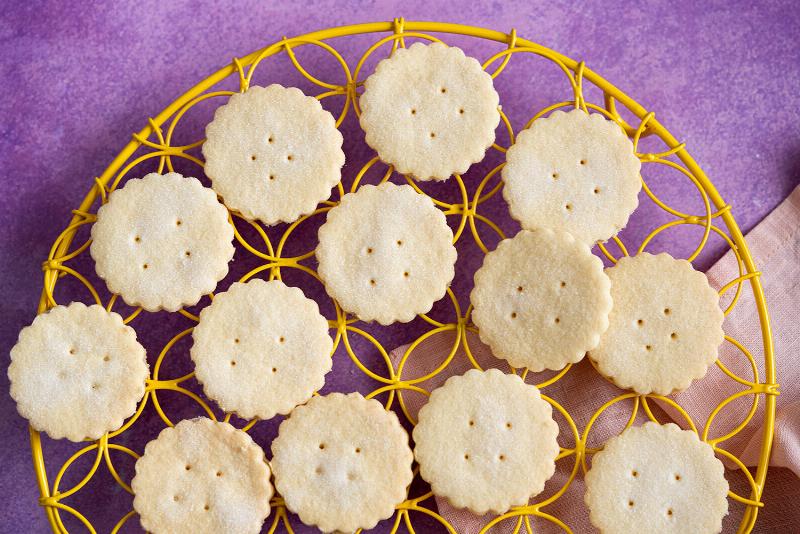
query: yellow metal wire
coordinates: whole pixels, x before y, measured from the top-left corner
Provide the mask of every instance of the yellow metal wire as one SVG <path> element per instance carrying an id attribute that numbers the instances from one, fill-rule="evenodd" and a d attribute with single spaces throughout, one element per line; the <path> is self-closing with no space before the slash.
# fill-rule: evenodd
<path id="1" fill-rule="evenodd" d="M 643 188 L 650 201 L 674 218 L 651 232 L 636 249 L 641 253 L 656 235 L 682 225 L 703 226 L 703 235 L 689 259 L 694 259 L 703 250 L 711 233 L 722 238 L 734 252 L 740 274 L 721 288 L 720 296 L 735 288 L 726 316 L 737 304 L 743 286 L 749 285 L 755 297 L 763 340 L 764 377 L 760 377 L 755 356 L 736 339 L 726 338 L 749 361 L 753 376 L 739 377 L 720 361 L 719 370 L 744 388 L 721 402 L 700 428 L 674 400 L 664 396 L 623 393 L 599 406 L 581 431 L 567 410 L 547 395 L 547 389 L 567 374 L 572 366 L 539 383 L 544 398 L 565 420 L 576 446 L 562 449 L 557 460 L 572 466 L 566 483 L 548 498 L 509 511 L 485 524 L 483 532 L 502 522 L 530 533 L 532 517 L 547 521 L 567 532 L 573 532 L 560 519 L 545 511 L 565 493 L 576 476 L 587 469 L 586 458 L 599 450 L 587 445 L 592 427 L 608 408 L 624 401 L 632 406 L 625 428 L 632 426 L 641 409 L 651 420 L 656 420 L 649 403 L 650 398 L 670 405 L 717 453 L 741 468 L 751 488 L 747 496 L 730 493 L 731 498 L 745 505 L 738 531 L 744 534 L 752 529 L 760 507 L 771 447 L 777 390 L 772 339 L 760 276 L 731 210 L 685 148 L 649 112 L 583 64 L 518 36 L 515 30 L 506 33 L 464 25 L 396 20 L 391 22 L 363 24 L 328 29 L 281 40 L 239 59 L 200 82 L 146 123 L 101 175 L 90 182 L 88 193 L 64 230 L 58 235 L 43 266 L 43 289 L 38 311 L 42 313 L 57 303 L 54 293 L 58 279 L 71 275 L 87 289 L 87 299 L 103 304 L 98 293 L 86 277 L 66 263 L 83 254 L 90 244 L 88 239 L 76 246 L 72 243 L 79 229 L 95 221 L 96 202 L 102 203 L 136 167 L 157 157 L 159 172 L 173 169 L 173 157 L 183 158 L 202 168 L 203 162 L 188 152 L 202 144 L 203 139 L 177 146 L 171 142 L 183 115 L 200 102 L 234 93 L 214 88 L 230 76 L 239 81 L 239 92 L 248 89 L 259 64 L 284 53 L 297 71 L 321 90 L 317 99 L 345 99 L 336 122 L 339 126 L 351 110 L 359 115 L 358 96 L 363 85 L 365 61 L 375 53 L 389 54 L 410 39 L 446 41 L 446 34 L 458 34 L 506 44 L 506 48 L 484 60 L 483 67 L 495 78 L 501 76 L 514 55 L 534 54 L 555 63 L 565 75 L 572 91 L 571 99 L 550 105 L 535 114 L 525 126 L 561 107 L 572 107 L 604 115 L 615 122 L 631 137 L 643 166 L 660 165 L 679 173 L 694 185 L 703 204 L 703 212 L 692 215 L 662 201 L 643 180 Z M 432 328 L 417 338 L 394 365 L 382 344 L 333 303 L 335 317 L 328 320 L 334 335 L 334 353 L 341 344 L 356 368 L 380 384 L 368 396 L 387 394 L 386 409 L 397 408 L 413 424 L 404 393 L 430 394 L 421 384 L 445 370 L 461 347 L 474 368 L 481 368 L 472 353 L 466 333 L 477 331 L 470 321 L 471 305 L 464 308 L 450 289 L 446 298 L 452 305 L 450 322 L 440 322 L 426 315 L 420 316 Z M 205 399 L 183 386 L 194 374 L 165 379 L 160 370 L 177 342 L 192 332 L 190 327 L 174 336 L 163 348 L 155 362 L 142 403 L 123 427 L 78 450 L 60 466 L 52 485 L 47 475 L 39 432 L 29 431 L 41 503 L 54 532 L 66 532 L 63 514 L 71 515 L 91 532 L 96 532 L 90 520 L 66 501 L 88 483 L 103 464 L 123 491 L 132 491 L 114 466 L 112 452 L 137 458 L 139 453 L 111 441 L 134 425 L 149 402 L 166 425 L 172 425 L 158 392 L 176 391 L 199 405 L 210 418 L 217 418 Z M 321 218 L 346 193 L 343 184 L 337 184 L 338 199 L 323 202 L 316 211 L 287 226 L 275 246 L 264 228 L 232 211 L 230 218 L 238 245 L 263 262 L 242 277 L 243 281 L 266 271 L 270 279 L 281 279 L 281 269 L 294 269 L 319 281 L 317 273 L 305 263 L 313 256 L 313 250 L 294 256 L 283 256 L 284 247 L 298 227 L 313 218 Z M 484 175 L 471 194 L 460 176 L 454 176 L 461 198 L 455 203 L 432 198 L 446 216 L 459 219 L 453 241 L 457 244 L 469 235 L 484 253 L 489 251 L 480 234 L 490 232 L 502 239 L 505 235 L 497 224 L 477 210 L 502 189 L 499 164 Z M 755 415 L 760 401 L 765 408 L 758 466 L 753 474 L 721 445 L 742 430 Z M 453 332 L 454 343 L 441 364 L 425 376 L 403 378 L 404 367 L 425 340 L 441 332 Z M 414 518 L 424 515 L 433 518 L 452 534 L 455 530 L 436 510 L 431 492 L 411 498 L 398 505 L 391 532 L 404 528 L 415 533 Z M 344 75 L 343 84 L 324 81 L 308 72 L 294 51 L 302 47 L 317 47 L 332 56 Z M 752 396 L 752 403 L 737 426 L 723 436 L 709 437 L 710 428 L 717 415 L 733 400 Z M 379 33 L 352 69 L 333 45 L 349 35 Z M 381 369 L 369 369 L 354 351 L 350 341 L 356 336 L 371 344 L 380 355 Z M 290 517 L 279 495 L 271 500 L 274 511 L 266 527 L 271 534 L 280 528 L 293 533 Z M 94 455 L 93 464 L 76 485 L 64 491 L 60 486 L 67 472 L 85 455 Z M 385 182 L 395 171 L 374 157 L 357 174 L 350 190 L 356 190 L 366 173 L 375 167 Z M 667 149 L 658 153 L 639 153 L 639 139 L 649 136 L 659 137 Z M 620 256 L 615 256 L 606 244 L 599 244 L 600 252 L 612 262 L 629 253 L 625 244 L 617 237 L 612 239 Z M 603 103 L 586 102 L 583 88 L 590 83 L 603 92 Z M 516 135 L 509 119 L 501 111 L 501 123 L 512 145 Z M 117 532 L 136 514 L 132 510 L 120 518 L 111 532 Z M 256 232 L 258 240 L 250 243 L 239 230 L 247 226 Z M 629 125 L 618 112 L 623 107 L 640 121 Z M 407 177 L 407 183 L 425 195 L 424 186 Z M 124 320 L 132 323 L 142 310 L 137 307 Z M 105 305 L 110 311 L 118 300 L 114 294 Z M 495 143 L 491 149 L 503 154 L 508 149 Z M 195 323 L 197 316 L 181 309 L 182 314 Z M 249 431 L 259 421 L 251 420 L 242 429 Z M 528 369 L 513 370 L 526 378 Z M 132 158 L 138 149 L 149 150 Z"/>

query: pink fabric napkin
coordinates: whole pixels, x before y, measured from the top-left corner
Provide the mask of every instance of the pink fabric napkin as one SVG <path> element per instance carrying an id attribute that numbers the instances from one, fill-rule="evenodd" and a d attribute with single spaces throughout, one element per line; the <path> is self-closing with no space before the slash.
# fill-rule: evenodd
<path id="1" fill-rule="evenodd" d="M 800 408 L 800 241 L 800 191 L 800 186 L 748 235 L 747 241 L 756 265 L 760 269 L 773 329 L 778 381 L 782 385 L 778 405 L 771 467 L 763 500 L 765 505 L 753 532 L 800 532 Z M 578 431 L 582 433 L 595 409 L 623 392 L 598 375 L 589 362 L 585 360 L 572 368 L 561 380 L 544 388 L 542 392 L 563 406 L 572 416 Z M 702 429 L 711 411 L 721 400 L 744 387 L 730 379 L 715 365 L 704 378 L 673 397 Z M 756 307 L 749 284 L 745 284 L 737 304 L 726 319 L 724 331 L 750 351 L 758 364 L 759 376 L 764 381 L 763 349 Z M 438 367 L 450 353 L 455 341 L 453 332 L 442 332 L 427 339 L 417 346 L 404 363 L 401 377 L 405 379 L 424 376 Z M 588 521 L 588 513 L 583 502 L 583 473 L 579 468 L 577 476 L 565 493 L 543 511 L 560 519 L 576 533 L 596 532 Z M 755 417 L 740 433 L 720 445 L 750 465 L 756 465 L 760 448 L 764 400 L 762 394 Z M 591 429 L 587 447 L 597 447 L 623 427 L 632 413 L 632 399 L 615 403 L 599 417 Z M 437 510 L 460 534 L 478 533 L 493 516 L 478 517 L 467 511 L 453 508 L 444 499 L 436 498 Z M 712 438 L 726 434 L 740 423 L 753 401 L 749 394 L 730 404 L 718 414 L 709 434 Z M 720 351 L 720 360 L 734 373 L 748 380 L 753 378 L 751 365 L 734 343 L 726 341 Z M 445 371 L 417 385 L 429 391 L 439 386 L 450 376 L 464 373 L 473 366 L 460 344 L 457 352 Z M 707 272 L 710 283 L 718 289 L 739 275 L 735 255 L 730 251 Z M 556 473 L 533 502 L 540 502 L 559 490 L 567 480 L 575 462 L 574 455 L 557 461 Z M 496 367 L 508 370 L 507 363 L 495 358 L 475 334 L 467 334 L 467 342 L 475 359 L 483 368 Z M 575 447 L 575 437 L 565 418 L 555 409 L 554 416 L 560 427 L 559 441 L 562 447 Z M 733 492 L 749 497 L 749 485 L 741 472 L 731 469 L 725 471 Z M 683 419 L 666 405 L 651 403 L 651 409 L 661 423 L 673 420 L 684 427 Z M 730 500 L 731 506 L 722 532 L 735 532 L 742 515 L 742 506 Z M 414 417 L 427 399 L 424 395 L 407 391 L 402 394 L 409 412 Z M 531 518 L 531 526 L 535 532 L 564 532 L 561 528 L 544 518 Z M 517 522 L 514 518 L 497 524 L 490 532 L 512 532 Z M 405 345 L 392 350 L 390 357 L 396 366 L 410 346 Z M 527 377 L 529 383 L 542 382 L 556 373 L 541 373 Z M 724 307 L 730 303 L 735 287 L 721 300 Z M 647 419 L 640 406 L 636 425 Z"/>

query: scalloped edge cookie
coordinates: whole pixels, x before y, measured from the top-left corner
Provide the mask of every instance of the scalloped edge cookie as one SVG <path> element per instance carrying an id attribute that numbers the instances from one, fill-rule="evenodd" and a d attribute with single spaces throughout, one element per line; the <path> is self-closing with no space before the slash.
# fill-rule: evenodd
<path id="1" fill-rule="evenodd" d="M 589 244 L 610 239 L 623 228 L 638 205 L 638 194 L 642 187 L 640 175 L 641 163 L 633 149 L 633 145 L 619 125 L 597 113 L 588 114 L 581 109 L 565 112 L 557 110 L 547 117 L 536 120 L 530 127 L 520 132 L 514 144 L 508 149 L 502 175 L 504 183 L 503 194 L 512 217 L 521 223 L 523 228 L 558 227 L 573 234 L 576 238 Z"/>
<path id="2" fill-rule="evenodd" d="M 718 357 L 718 350 L 724 339 L 723 325 L 724 315 L 719 306 L 719 295 L 709 284 L 705 274 L 694 270 L 688 261 L 675 259 L 665 253 L 654 255 L 643 253 L 636 256 L 621 258 L 615 266 L 605 269 L 611 281 L 611 296 L 615 304 L 609 316 L 609 326 L 599 344 L 587 354 L 594 361 L 599 372 L 610 379 L 621 388 L 632 389 L 641 394 L 657 393 L 664 395 L 688 388 L 692 381 L 703 377 Z"/>
<path id="3" fill-rule="evenodd" d="M 502 514 L 513 506 L 524 505 L 543 490 L 545 483 L 555 473 L 555 460 L 560 451 L 557 438 L 560 429 L 552 417 L 552 406 L 542 399 L 536 386 L 525 384 L 519 376 L 494 369 L 483 371 L 472 369 L 463 375 L 450 377 L 443 385 L 432 392 L 428 402 L 421 408 L 413 434 L 415 445 L 414 453 L 420 468 L 420 476 L 430 484 L 434 495 L 446 498 L 455 508 L 467 508 L 480 516 L 488 512 Z"/>
<path id="4" fill-rule="evenodd" d="M 480 162 L 495 139 L 495 130 L 500 121 L 499 98 L 490 75 L 484 71 L 477 60 L 464 54 L 461 49 L 438 43 L 427 44 L 415 43 L 406 49 L 398 47 L 389 58 L 381 60 L 373 73 L 364 82 L 365 90 L 359 101 L 361 108 L 360 123 L 366 134 L 365 142 L 377 152 L 382 161 L 394 166 L 398 173 L 412 175 L 421 181 L 447 179 L 453 174 L 464 174 L 473 163 Z"/>
<path id="5" fill-rule="evenodd" d="M 670 423 L 663 426 L 653 422 L 646 422 L 643 426 L 632 427 L 607 441 L 603 450 L 594 455 L 591 467 L 585 476 L 586 488 L 584 500 L 590 511 L 590 522 L 604 534 L 626 534 L 631 532 L 687 534 L 710 534 L 720 532 L 728 508 L 727 495 L 729 486 L 724 476 L 724 465 L 715 456 L 711 446 L 699 440 L 693 431 L 680 429 L 677 425 Z"/>
<path id="6" fill-rule="evenodd" d="M 10 351 L 11 362 L 8 368 L 11 396 L 16 401 L 19 414 L 30 421 L 31 426 L 55 439 L 65 438 L 77 442 L 86 439 L 98 439 L 108 432 L 116 430 L 134 413 L 145 392 L 145 383 L 149 373 L 145 350 L 137 341 L 135 330 L 124 324 L 121 316 L 98 305 L 87 306 L 79 301 L 66 306 L 60 305 L 36 317 L 32 323 L 20 331 L 18 342 Z"/>

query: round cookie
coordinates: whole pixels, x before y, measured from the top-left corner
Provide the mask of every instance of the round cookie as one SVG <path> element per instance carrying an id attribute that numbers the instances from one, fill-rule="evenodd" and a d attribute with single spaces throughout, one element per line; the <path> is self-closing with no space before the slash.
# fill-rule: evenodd
<path id="1" fill-rule="evenodd" d="M 585 476 L 586 488 L 584 499 L 590 511 L 590 522 L 604 534 L 625 534 L 633 532 L 645 534 L 711 534 L 720 532 L 728 506 L 727 500 L 728 484 L 724 476 L 724 465 L 715 457 L 712 447 L 698 439 L 694 432 L 682 430 L 674 424 L 661 425 L 648 421 L 643 426 L 631 428 L 607 441 L 602 451 L 593 456 L 591 468 Z"/>
<path id="2" fill-rule="evenodd" d="M 160 174 L 152 173 L 140 179 L 129 179 L 122 189 L 112 192 L 107 203 L 98 210 L 97 219 L 91 230 L 92 242 L 90 250 L 98 274 L 106 283 L 110 291 L 119 294 L 128 305 L 141 307 L 148 311 L 166 310 L 173 312 L 183 307 L 196 304 L 202 296 L 214 291 L 217 283 L 227 275 L 229 262 L 233 256 L 233 227 L 229 224 L 227 210 L 217 200 L 216 194 L 194 178 L 185 178 L 177 173 Z"/>
<path id="3" fill-rule="evenodd" d="M 237 413 L 240 417 L 267 420 L 278 414 L 288 414 L 295 406 L 308 400 L 325 383 L 325 374 L 332 368 L 331 354 L 333 343 L 328 333 L 328 324 L 314 301 L 306 298 L 299 288 L 286 286 L 283 282 L 254 279 L 244 283 L 234 283 L 227 291 L 216 295 L 212 304 L 203 309 L 192 335 L 191 357 L 195 364 L 195 377 L 202 383 L 206 395 L 217 402 L 224 411 Z"/>
<path id="4" fill-rule="evenodd" d="M 556 370 L 581 360 L 587 351 L 595 347 L 608 326 L 608 318 L 612 305 L 609 280 L 603 271 L 602 262 L 590 252 L 589 247 L 563 231 L 544 228 L 532 231 L 521 230 L 514 238 L 502 240 L 495 250 L 486 255 L 482 266 L 475 274 L 475 285 L 471 295 L 473 323 L 478 327 L 481 340 L 489 346 L 496 357 L 506 359 L 513 367 L 526 367 L 535 372 L 545 369 Z"/>
<path id="5" fill-rule="evenodd" d="M 558 227 L 571 233 L 578 239 L 590 244 L 607 240 L 623 229 L 638 204 L 638 194 L 642 186 L 639 172 L 642 165 L 634 152 L 632 143 L 618 125 L 599 114 L 588 114 L 579 109 L 568 112 L 555 111 L 549 117 L 540 119 L 518 135 L 515 144 L 508 149 L 502 175 L 504 182 L 503 195 L 508 204 L 511 216 L 520 222 L 523 228 Z"/>
<path id="6" fill-rule="evenodd" d="M 249 219 L 257 219 L 268 225 L 295 220 L 314 211 L 319 203 L 329 198 L 333 187 L 340 181 L 345 158 L 342 148 L 343 138 L 332 115 L 324 109 L 316 98 L 304 95 L 299 89 L 274 84 L 267 87 L 252 86 L 245 92 L 232 95 L 227 103 L 216 110 L 213 121 L 206 126 L 206 140 L 202 147 L 205 160 L 205 173 L 211 180 L 213 189 L 222 196 L 226 205 Z"/>
<path id="7" fill-rule="evenodd" d="M 156 439 L 149 442 L 135 466 L 135 474 L 131 486 L 135 495 L 133 505 L 145 530 L 154 534 L 197 534 L 229 532 L 257 534 L 270 511 L 269 501 L 273 494 L 269 468 L 262 449 L 244 432 L 224 422 L 216 422 L 204 417 L 180 421 L 176 426 L 163 429 Z"/>
<path id="8" fill-rule="evenodd" d="M 400 186 L 387 182 L 377 186 L 364 185 L 355 192 L 345 195 L 339 205 L 329 211 L 326 221 L 319 230 L 319 243 L 315 253 L 319 262 L 318 271 L 328 293 L 346 311 L 354 314 L 364 321 L 375 321 L 385 325 L 395 322 L 409 322 L 418 314 L 428 312 L 435 301 L 442 298 L 454 276 L 454 266 L 457 254 L 452 242 L 453 235 L 442 212 L 436 208 L 431 199 L 418 193 L 408 185 Z"/>
<path id="9" fill-rule="evenodd" d="M 361 109 L 360 122 L 366 134 L 366 143 L 375 150 L 383 161 L 394 166 L 399 173 L 412 175 L 420 180 L 445 180 L 454 173 L 463 174 L 472 164 L 482 160 L 495 138 L 495 129 L 500 122 L 498 93 L 494 89 L 491 76 L 483 70 L 476 59 L 465 56 L 461 49 L 438 43 L 429 44 L 415 43 L 407 49 L 399 48 L 377 65 L 375 72 L 365 80 L 364 91 L 359 101 Z"/>
<path id="10" fill-rule="evenodd" d="M 326 396 L 313 397 L 307 404 L 297 407 L 279 427 L 279 434 L 272 444 L 273 459 L 271 463 L 275 478 L 276 489 L 284 499 L 287 508 L 298 515 L 303 523 L 316 526 L 324 532 L 352 532 L 358 529 L 371 529 L 381 520 L 388 518 L 406 497 L 407 488 L 413 477 L 411 467 L 413 456 L 408 444 L 408 436 L 393 412 L 385 410 L 378 401 L 364 399 L 359 393 L 333 393 Z"/>
<path id="11" fill-rule="evenodd" d="M 132 415 L 145 392 L 145 383 L 149 372 L 144 348 L 137 342 L 134 330 L 124 324 L 120 316 L 97 305 L 87 306 L 77 301 L 67 306 L 56 306 L 46 313 L 37 316 L 31 325 L 24 328 L 20 333 L 18 342 L 10 351 L 11 362 L 8 369 L 11 396 L 16 401 L 19 413 L 30 421 L 31 426 L 55 439 L 66 438 L 72 441 L 100 438 L 103 434 L 120 428 L 126 418 Z"/>
<path id="12" fill-rule="evenodd" d="M 691 382 L 704 376 L 708 368 L 717 358 L 717 352 L 724 339 L 723 325 L 724 315 L 719 306 L 719 295 L 709 284 L 704 274 L 694 270 L 688 261 L 675 259 L 664 253 L 656 255 L 643 253 L 633 257 L 624 257 L 606 272 L 611 281 L 611 294 L 614 305 L 609 317 L 609 327 L 597 346 L 587 354 L 597 365 L 598 370 L 621 388 L 631 389 L 641 394 L 657 393 L 663 395 L 688 388 Z"/>
<path id="13" fill-rule="evenodd" d="M 466 508 L 479 515 L 490 512 L 500 515 L 513 506 L 524 505 L 544 488 L 545 482 L 554 474 L 556 458 L 560 450 L 557 442 L 558 426 L 552 418 L 552 407 L 540 397 L 539 390 L 513 374 L 505 374 L 495 368 L 484 372 L 473 369 L 463 375 L 450 377 L 443 386 L 433 391 L 427 404 L 421 408 L 412 436 L 416 445 L 414 452 L 423 479 L 430 483 L 433 493 L 448 500 L 456 508 Z"/>

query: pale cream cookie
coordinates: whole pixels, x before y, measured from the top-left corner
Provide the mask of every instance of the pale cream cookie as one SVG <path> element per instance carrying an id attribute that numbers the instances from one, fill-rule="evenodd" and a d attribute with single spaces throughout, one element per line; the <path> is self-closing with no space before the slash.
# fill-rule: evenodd
<path id="1" fill-rule="evenodd" d="M 595 347 L 608 326 L 608 318 L 612 305 L 609 278 L 604 274 L 601 260 L 590 253 L 589 246 L 563 231 L 544 228 L 532 231 L 521 230 L 514 238 L 502 240 L 495 250 L 486 255 L 483 265 L 475 274 L 475 285 L 470 297 L 473 305 L 472 320 L 478 328 L 481 340 L 489 346 L 496 357 L 506 359 L 514 367 L 526 367 L 536 372 L 546 369 L 557 370 L 581 360 L 587 351 Z"/>
<path id="2" fill-rule="evenodd" d="M 694 432 L 681 429 L 673 424 L 661 425 L 648 421 L 643 426 L 631 428 L 607 441 L 602 451 L 595 454 L 585 479 L 586 485 L 585 501 L 590 511 L 590 521 L 604 534 L 712 534 L 721 532 L 723 517 L 727 514 L 728 504 L 726 498 L 729 486 L 724 476 L 724 465 L 715 456 L 711 446 L 699 440 Z"/>
<path id="3" fill-rule="evenodd" d="M 389 58 L 382 60 L 364 83 L 365 90 L 359 101 L 361 109 L 360 123 L 366 134 L 366 141 L 378 154 L 383 161 L 394 166 L 399 173 L 412 175 L 420 180 L 445 180 L 453 174 L 463 174 L 473 164 L 483 159 L 486 151 L 495 141 L 495 130 L 500 120 L 498 95 L 494 88 L 491 76 L 483 70 L 476 59 L 466 56 L 461 49 L 438 43 L 429 44 L 415 43 L 407 49 L 397 48 Z"/>
<path id="4" fill-rule="evenodd" d="M 67 306 L 58 306 L 36 317 L 32 324 L 21 330 L 18 341 L 11 351 L 11 363 L 8 369 L 11 396 L 15 399 L 19 413 L 30 421 L 31 426 L 55 439 L 66 438 L 72 441 L 100 438 L 103 434 L 120 428 L 127 417 L 133 415 L 145 392 L 145 383 L 149 372 L 144 348 L 137 342 L 134 330 L 124 324 L 120 316 L 97 305 L 87 306 L 77 301 Z"/>
<path id="5" fill-rule="evenodd" d="M 119 294 L 128 305 L 141 307 L 148 311 L 166 310 L 174 312 L 183 307 L 195 305 L 203 295 L 211 293 L 228 272 L 228 264 L 234 255 L 233 228 L 228 221 L 228 213 L 211 189 L 205 188 L 196 178 L 186 178 L 175 172 L 162 175 L 153 172 L 140 179 L 129 179 L 122 189 L 112 192 L 107 203 L 98 210 L 97 219 L 91 230 L 92 242 L 90 250 L 98 274 L 106 283 L 110 291 Z"/>
<path id="6" fill-rule="evenodd" d="M 694 270 L 688 261 L 675 259 L 665 253 L 654 255 L 642 253 L 636 256 L 621 258 L 615 266 L 605 270 L 611 281 L 611 294 L 614 304 L 609 317 L 610 324 L 597 347 L 589 351 L 589 357 L 596 362 L 598 370 L 620 387 L 632 389 L 641 394 L 656 393 L 664 395 L 688 388 L 691 382 L 704 376 L 709 366 L 717 360 L 719 347 L 724 339 L 723 325 L 724 315 L 719 306 L 719 295 L 709 284 L 704 274 Z"/>
<path id="7" fill-rule="evenodd" d="M 257 219 L 268 225 L 295 220 L 314 211 L 318 204 L 330 197 L 331 190 L 341 179 L 341 170 L 346 157 L 342 149 L 343 138 L 332 115 L 324 109 L 316 98 L 305 95 L 297 88 L 274 84 L 267 87 L 252 86 L 245 92 L 232 95 L 227 103 L 216 110 L 213 121 L 206 126 L 206 140 L 202 147 L 206 174 L 211 180 L 213 189 L 222 196 L 226 205 L 249 219 Z"/>
<path id="8" fill-rule="evenodd" d="M 200 417 L 182 421 L 161 431 L 158 437 L 147 444 L 144 453 L 136 463 L 134 476 L 131 486 L 135 496 L 133 505 L 140 518 L 142 527 L 153 534 L 258 533 L 269 514 L 273 488 L 270 482 L 270 470 L 262 450 L 248 434 L 226 423 Z"/>
<path id="9" fill-rule="evenodd" d="M 345 195 L 340 204 L 329 211 L 326 221 L 319 230 L 319 243 L 315 253 L 319 262 L 318 272 L 328 293 L 346 311 L 354 314 L 364 321 L 376 321 L 384 325 L 396 322 L 409 322 L 418 314 L 428 312 L 435 301 L 443 297 L 453 277 L 457 252 L 452 243 L 453 235 L 442 212 L 437 209 L 430 198 L 418 193 L 408 185 L 396 185 L 388 182 L 377 186 L 364 185 L 355 192 Z"/>
<path id="10" fill-rule="evenodd" d="M 377 400 L 365 400 L 359 393 L 333 393 L 326 396 L 313 397 L 307 404 L 297 407 L 280 426 L 278 436 L 272 443 L 272 464 L 276 489 L 284 499 L 287 508 L 298 515 L 303 523 L 316 526 L 324 532 L 352 532 L 358 529 L 369 529 L 393 514 L 396 506 L 404 501 L 412 476 L 411 467 L 413 456 L 408 444 L 408 436 L 394 413 L 386 410 Z"/>
<path id="11" fill-rule="evenodd" d="M 554 474 L 556 458 L 560 450 L 557 442 L 558 426 L 553 419 L 551 406 L 541 398 L 539 391 L 535 386 L 527 384 L 517 375 L 503 373 L 495 368 L 485 371 L 473 369 L 463 375 L 450 377 L 443 386 L 433 391 L 427 404 L 421 408 L 413 435 L 416 446 L 414 452 L 423 479 L 430 483 L 434 494 L 445 498 L 456 508 L 466 508 L 479 515 L 489 512 L 501 514 L 513 506 L 523 505 L 543 490 L 545 482 Z"/>
<path id="12" fill-rule="evenodd" d="M 558 228 L 570 232 L 579 240 L 591 244 L 597 241 L 605 241 L 618 233 L 625 225 L 638 204 L 638 194 L 642 186 L 639 173 L 641 164 L 633 149 L 632 143 L 617 124 L 596 113 L 590 114 L 578 109 L 567 112 L 556 111 L 547 117 L 536 120 L 528 129 L 522 131 L 507 152 L 506 163 L 502 171 L 504 184 L 503 195 L 508 203 L 511 215 L 527 230 L 542 227 Z"/>
<path id="13" fill-rule="evenodd" d="M 286 286 L 283 282 L 254 279 L 244 283 L 235 283 L 225 292 L 216 294 L 212 304 L 202 310 L 199 322 L 192 332 L 193 343 L 191 357 L 195 364 L 195 376 L 203 385 L 204 392 L 227 412 L 234 412 L 244 418 L 270 419 L 277 414 L 288 414 L 295 406 L 308 400 L 325 383 L 325 375 L 331 368 L 332 341 L 328 333 L 328 324 L 314 301 L 305 297 L 299 288 Z"/>

